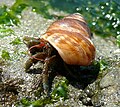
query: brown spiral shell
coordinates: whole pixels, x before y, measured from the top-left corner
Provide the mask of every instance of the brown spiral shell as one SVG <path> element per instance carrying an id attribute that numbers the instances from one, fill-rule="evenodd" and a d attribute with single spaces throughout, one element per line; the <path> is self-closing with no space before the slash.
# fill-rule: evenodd
<path id="1" fill-rule="evenodd" d="M 91 36 L 90 30 L 86 22 L 82 16 L 80 14 L 76 13 L 77 14 L 74 14 L 67 16 L 60 20 L 53 22 L 47 30 L 46 33 L 40 37 L 47 41 L 57 50 L 59 54 L 62 58 L 67 64 L 76 65 L 80 65 L 85 66 L 90 65 L 93 60 L 94 60 L 95 56 L 95 48 L 91 40 L 90 39 L 90 34 Z"/>

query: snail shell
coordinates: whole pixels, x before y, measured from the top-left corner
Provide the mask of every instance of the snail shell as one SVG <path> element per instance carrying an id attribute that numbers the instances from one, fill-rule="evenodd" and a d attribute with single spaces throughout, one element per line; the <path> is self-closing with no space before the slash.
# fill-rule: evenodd
<path id="1" fill-rule="evenodd" d="M 46 33 L 40 37 L 47 41 L 57 50 L 59 54 L 62 58 L 67 64 L 76 65 L 80 65 L 85 66 L 90 65 L 93 60 L 94 60 L 95 56 L 95 48 L 91 40 L 90 39 L 90 34 L 91 36 L 90 30 L 86 22 L 82 16 L 80 14 L 76 13 L 77 14 L 74 14 L 67 16 L 60 20 L 53 22 L 47 30 Z"/>

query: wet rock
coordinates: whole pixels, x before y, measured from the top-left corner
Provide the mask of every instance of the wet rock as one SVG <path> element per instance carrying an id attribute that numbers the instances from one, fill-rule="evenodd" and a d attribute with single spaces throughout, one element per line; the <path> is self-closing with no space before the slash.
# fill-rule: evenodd
<path id="1" fill-rule="evenodd" d="M 117 107 L 118 103 L 120 105 L 119 101 L 120 103 L 120 68 L 118 67 L 114 67 L 116 68 L 111 69 L 111 71 L 107 74 L 102 79 L 100 82 L 100 87 L 102 90 L 101 89 L 102 96 L 100 100 L 104 101 L 105 105 L 111 107 L 113 106 L 111 105 L 116 105 Z"/>
<path id="2" fill-rule="evenodd" d="M 120 77 L 119 79 L 120 75 L 120 71 L 119 73 L 120 68 L 116 67 L 114 68 L 103 77 L 100 83 L 100 88 L 105 89 L 106 88 L 116 86 L 114 87 L 119 86 L 120 86 Z M 114 88 L 113 87 L 113 89 L 114 89 Z"/>
<path id="3" fill-rule="evenodd" d="M 116 67 L 111 67 L 113 68 L 109 69 L 109 72 L 102 78 L 98 84 L 99 84 L 97 88 L 96 86 L 97 91 L 96 92 L 92 98 L 92 103 L 93 101 L 94 106 L 98 106 L 99 104 L 99 106 L 110 107 L 119 107 L 120 105 L 119 101 L 120 103 L 120 80 L 119 76 L 120 78 L 120 74 L 119 70 L 120 72 L 120 67 L 118 66 L 114 66 Z"/>
<path id="4" fill-rule="evenodd" d="M 107 66 L 105 69 L 101 69 L 101 71 L 99 73 L 98 77 L 95 82 L 94 82 L 87 87 L 86 90 L 86 94 L 87 92 L 89 96 L 89 91 L 88 91 L 90 88 L 93 93 L 91 97 L 92 100 L 91 100 L 94 107 L 119 107 L 120 105 L 120 87 L 120 56 L 120 49 L 116 46 L 108 39 L 102 39 L 99 37 L 95 36 L 94 38 L 94 42 L 96 45 L 97 52 L 96 57 L 96 59 L 100 60 L 103 59 L 107 62 L 108 65 Z"/>

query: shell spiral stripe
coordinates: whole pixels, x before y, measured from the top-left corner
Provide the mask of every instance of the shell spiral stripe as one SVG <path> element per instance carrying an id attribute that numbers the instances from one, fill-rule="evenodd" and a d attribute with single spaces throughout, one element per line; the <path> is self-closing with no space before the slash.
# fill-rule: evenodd
<path id="1" fill-rule="evenodd" d="M 61 57 L 67 64 L 76 65 L 81 65 L 86 66 L 90 64 L 94 60 L 95 54 L 95 48 L 91 40 L 90 39 L 90 34 L 91 34 L 86 22 L 83 17 L 79 14 L 75 14 L 67 16 L 66 17 L 60 20 L 56 21 L 53 23 L 51 25 L 47 30 L 47 32 L 40 37 L 42 38 L 49 42 L 58 52 Z"/>

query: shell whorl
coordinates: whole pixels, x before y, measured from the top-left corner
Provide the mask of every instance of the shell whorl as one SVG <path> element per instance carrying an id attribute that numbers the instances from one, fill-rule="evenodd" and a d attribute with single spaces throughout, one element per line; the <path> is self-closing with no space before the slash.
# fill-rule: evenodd
<path id="1" fill-rule="evenodd" d="M 90 30 L 86 22 L 83 17 L 79 14 L 74 14 L 67 16 L 60 20 L 53 22 L 47 30 L 46 33 L 41 36 L 41 38 L 45 39 L 47 41 L 57 50 L 59 54 L 62 58 L 67 64 L 76 65 L 80 65 L 85 66 L 90 65 L 93 60 L 94 60 L 95 54 L 95 48 L 91 40 L 90 39 L 90 34 L 91 36 Z"/>

